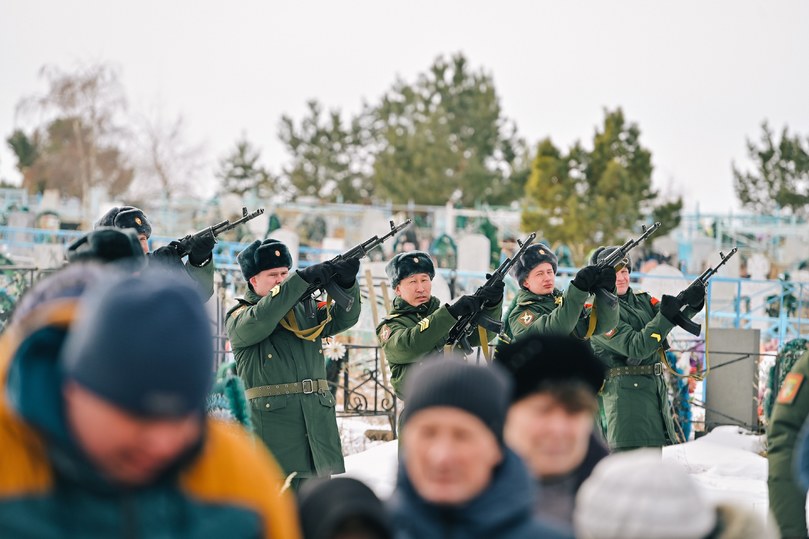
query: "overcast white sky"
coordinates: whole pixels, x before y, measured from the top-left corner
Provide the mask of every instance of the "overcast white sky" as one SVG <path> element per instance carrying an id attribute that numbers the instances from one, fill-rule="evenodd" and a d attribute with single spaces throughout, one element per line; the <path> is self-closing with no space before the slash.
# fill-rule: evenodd
<path id="1" fill-rule="evenodd" d="M 563 148 L 580 139 L 588 142 L 606 107 L 622 107 L 629 120 L 639 123 L 643 144 L 653 152 L 655 186 L 684 196 L 688 210 L 725 212 L 738 207 L 732 185 L 731 160 L 745 161 L 745 137 L 758 137 L 764 118 L 778 131 L 787 124 L 791 131 L 809 135 L 809 2 L 798 0 L 768 2 L 743 0 L 654 2 L 647 1 L 413 0 L 404 3 L 378 0 L 276 2 L 156 0 L 120 1 L 0 0 L 0 176 L 16 182 L 19 178 L 5 140 L 15 126 L 14 108 L 20 97 L 45 90 L 36 73 L 44 63 L 70 69 L 79 62 L 106 61 L 119 67 L 131 109 L 141 109 L 159 100 L 168 115 L 184 114 L 193 140 L 205 142 L 211 165 L 232 147 L 242 132 L 263 150 L 263 161 L 276 172 L 287 158 L 276 134 L 282 113 L 300 119 L 308 99 L 315 98 L 328 107 L 355 114 L 363 100 L 376 102 L 398 76 L 411 81 L 439 55 L 464 52 L 474 67 L 483 67 L 492 74 L 506 115 L 516 122 L 520 134 L 533 144 L 547 135 Z"/>

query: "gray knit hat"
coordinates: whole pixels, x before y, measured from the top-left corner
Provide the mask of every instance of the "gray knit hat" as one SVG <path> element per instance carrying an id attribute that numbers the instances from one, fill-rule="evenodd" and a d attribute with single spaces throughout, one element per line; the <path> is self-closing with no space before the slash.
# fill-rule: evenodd
<path id="1" fill-rule="evenodd" d="M 405 406 L 402 417 L 403 425 L 420 411 L 430 407 L 443 406 L 458 408 L 479 418 L 491 431 L 502 446 L 503 440 L 503 430 L 506 414 L 510 403 L 511 387 L 509 376 L 497 364 L 487 367 L 475 366 L 455 357 L 440 356 L 428 360 L 414 368 L 414 372 L 408 375 L 405 391 Z"/>

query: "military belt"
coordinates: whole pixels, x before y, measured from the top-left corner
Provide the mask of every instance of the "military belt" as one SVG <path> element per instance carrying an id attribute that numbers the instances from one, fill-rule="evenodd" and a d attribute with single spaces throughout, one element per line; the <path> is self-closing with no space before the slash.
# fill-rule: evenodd
<path id="1" fill-rule="evenodd" d="M 281 384 L 260 386 L 247 389 L 245 393 L 248 400 L 259 398 L 283 395 L 300 394 L 324 393 L 329 390 L 329 385 L 326 379 L 306 379 L 299 382 L 294 382 Z"/>
<path id="2" fill-rule="evenodd" d="M 611 378 L 619 376 L 630 375 L 650 375 L 661 376 L 663 372 L 663 364 L 659 362 L 652 365 L 622 366 L 609 369 L 607 373 L 607 378 Z"/>

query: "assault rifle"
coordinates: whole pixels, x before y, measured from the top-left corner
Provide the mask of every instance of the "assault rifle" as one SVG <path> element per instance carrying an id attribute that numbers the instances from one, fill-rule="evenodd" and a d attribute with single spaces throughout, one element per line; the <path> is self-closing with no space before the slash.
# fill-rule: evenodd
<path id="1" fill-rule="evenodd" d="M 333 263 L 341 260 L 360 259 L 364 257 L 372 250 L 408 227 L 412 223 L 411 218 L 396 226 L 390 220 L 390 231 L 381 237 L 376 235 L 345 252 L 328 261 Z M 348 311 L 352 308 L 354 301 L 353 297 L 331 279 L 328 283 L 312 282 L 297 301 L 303 301 L 313 296 L 318 296 L 325 290 L 336 304 Z M 305 301 L 304 306 L 308 317 L 314 318 L 316 314 L 310 302 Z"/>
<path id="2" fill-rule="evenodd" d="M 735 247 L 726 255 L 720 251 L 721 261 L 714 267 L 710 267 L 706 270 L 688 286 L 699 284 L 706 286 L 711 277 L 716 274 L 719 268 L 727 262 L 730 258 L 736 254 L 739 249 Z M 682 305 L 680 312 L 674 321 L 677 325 L 695 336 L 699 336 L 701 332 L 701 325 L 687 318 L 683 313 L 687 305 Z M 678 294 L 677 299 L 682 303 L 684 299 L 685 289 Z"/>
<path id="3" fill-rule="evenodd" d="M 627 254 L 650 236 L 661 226 L 661 222 L 656 222 L 648 228 L 643 225 L 643 233 L 635 240 L 630 239 L 623 245 L 611 253 L 598 264 L 598 267 L 614 267 L 617 273 L 627 265 Z"/>
<path id="4" fill-rule="evenodd" d="M 173 243 L 180 257 L 190 254 L 192 237 L 205 236 L 210 231 L 215 238 L 219 235 L 234 228 L 239 225 L 247 222 L 263 214 L 265 210 L 260 208 L 253 212 L 248 214 L 247 208 L 243 206 L 241 218 L 231 223 L 229 220 L 225 220 L 212 226 L 199 231 L 192 235 L 188 235 L 180 239 Z"/>
<path id="5" fill-rule="evenodd" d="M 483 313 L 487 306 L 487 302 L 481 300 L 479 308 L 476 312 L 460 317 L 449 331 L 445 346 L 451 348 L 458 346 L 466 356 L 473 351 L 469 343 L 469 339 L 476 327 L 480 326 L 499 335 L 503 329 L 503 321 L 491 319 Z M 491 285 L 503 280 L 511 268 L 522 255 L 526 249 L 535 239 L 537 233 L 532 233 L 522 242 L 518 240 L 519 249 L 514 256 L 503 261 L 494 273 L 490 275 L 485 284 L 476 291 L 476 296 L 483 287 Z"/>

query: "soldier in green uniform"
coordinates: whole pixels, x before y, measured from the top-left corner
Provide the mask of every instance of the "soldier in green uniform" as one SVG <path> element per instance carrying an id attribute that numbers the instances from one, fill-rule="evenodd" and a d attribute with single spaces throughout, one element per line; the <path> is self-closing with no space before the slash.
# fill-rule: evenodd
<path id="1" fill-rule="evenodd" d="M 212 253 L 216 242 L 214 235 L 210 233 L 199 237 L 192 235 L 191 248 L 187 261 L 185 265 L 174 245 L 170 244 L 159 248 L 150 253 L 148 242 L 152 232 L 150 221 L 141 209 L 130 206 L 112 207 L 94 225 L 95 230 L 100 227 L 133 228 L 136 232 L 144 254 L 149 255 L 152 260 L 158 261 L 166 267 L 179 269 L 185 272 L 197 286 L 203 301 L 207 301 L 213 294 L 214 288 L 213 284 L 214 266 Z"/>
<path id="2" fill-rule="evenodd" d="M 248 291 L 228 313 L 226 323 L 228 337 L 232 347 L 239 376 L 244 380 L 255 432 L 269 448 L 286 474 L 296 473 L 292 486 L 297 489 L 302 479 L 345 472 L 335 412 L 335 399 L 328 386 L 321 339 L 344 331 L 357 323 L 360 315 L 360 296 L 356 276 L 360 266 L 357 259 L 316 264 L 291 272 L 292 259 L 286 246 L 276 239 L 255 240 L 236 257 L 248 284 Z M 325 284 L 333 281 L 355 298 L 350 310 L 326 303 L 310 307 L 317 317 L 308 317 L 305 302 L 314 302 L 311 298 L 299 300 L 311 283 Z"/>
<path id="3" fill-rule="evenodd" d="M 564 294 L 554 286 L 557 269 L 557 256 L 545 244 L 531 244 L 512 268 L 512 275 L 521 287 L 506 313 L 504 333 L 512 340 L 524 335 L 558 334 L 588 339 L 593 333 L 604 333 L 613 329 L 618 321 L 618 304 L 614 294 L 615 284 L 615 271 L 611 268 L 599 268 L 593 265 L 582 268 L 576 275 Z M 585 304 L 591 293 L 596 295 L 595 310 Z"/>
<path id="4" fill-rule="evenodd" d="M 623 262 L 624 267 L 616 273 L 616 287 L 620 305 L 620 321 L 614 329 L 604 334 L 594 335 L 591 341 L 596 354 L 608 367 L 607 378 L 601 394 L 606 420 L 606 437 L 611 450 L 628 450 L 643 447 L 662 447 L 677 441 L 665 380 L 662 375 L 664 370 L 663 356 L 667 335 L 675 326 L 674 320 L 681 311 L 690 319 L 704 307 L 705 290 L 701 283 L 687 287 L 682 304 L 675 296 L 664 295 L 660 301 L 641 291 L 634 291 L 630 288 L 629 275 L 630 261 L 627 257 Z M 593 254 L 592 262 L 596 263 L 610 254 L 616 247 L 601 247 Z"/>
<path id="5" fill-rule="evenodd" d="M 442 348 L 446 341 L 448 332 L 459 318 L 479 310 L 483 301 L 491 305 L 483 313 L 496 320 L 501 317 L 504 286 L 502 280 L 493 286 L 484 286 L 474 295 L 462 295 L 451 305 L 446 304 L 442 306 L 439 299 L 431 295 L 432 281 L 435 275 L 434 265 L 429 255 L 422 251 L 411 251 L 395 255 L 385 268 L 396 295 L 392 309 L 377 327 L 377 334 L 391 369 L 391 382 L 398 397 L 403 397 L 406 374 L 413 365 L 420 362 L 425 356 Z M 480 346 L 479 333 L 475 333 L 470 339 L 471 346 Z M 487 339 L 492 340 L 494 335 L 487 331 Z"/>
<path id="6" fill-rule="evenodd" d="M 805 388 L 809 374 L 809 352 L 806 352 L 795 364 L 780 388 L 773 410 L 767 434 L 768 446 L 768 476 L 769 506 L 784 539 L 807 538 L 806 509 L 806 491 L 800 488 L 796 476 L 794 462 L 799 434 L 809 414 L 809 389 Z"/>

